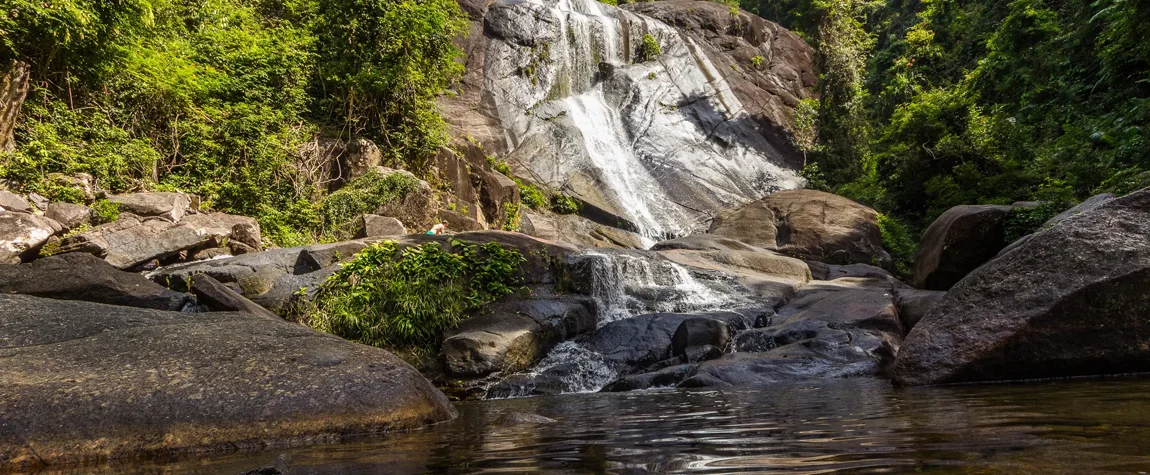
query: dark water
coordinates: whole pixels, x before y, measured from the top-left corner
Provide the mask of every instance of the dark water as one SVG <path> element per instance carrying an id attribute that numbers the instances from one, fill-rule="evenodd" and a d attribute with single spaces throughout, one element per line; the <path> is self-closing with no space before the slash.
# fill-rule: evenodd
<path id="1" fill-rule="evenodd" d="M 754 390 L 716 391 L 663 390 L 615 394 L 590 394 L 460 403 L 460 419 L 420 431 L 358 440 L 349 443 L 155 463 L 82 468 L 82 473 L 236 473 L 277 463 L 291 474 L 519 473 L 715 473 L 748 472 L 805 473 L 1059 473 L 1150 472 L 1150 379 L 1088 380 L 896 390 L 883 380 L 855 379 L 800 385 L 782 385 Z M 558 420 L 548 425 L 495 426 L 493 421 L 510 412 L 531 412 Z"/>

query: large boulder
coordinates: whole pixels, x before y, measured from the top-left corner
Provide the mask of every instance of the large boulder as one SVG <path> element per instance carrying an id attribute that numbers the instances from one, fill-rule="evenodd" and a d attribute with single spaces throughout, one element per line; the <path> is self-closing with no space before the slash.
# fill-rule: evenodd
<path id="1" fill-rule="evenodd" d="M 559 342 L 586 332 L 595 327 L 594 315 L 588 310 L 589 303 L 554 299 L 539 299 L 523 300 L 513 299 L 505 304 L 495 306 L 481 315 L 464 320 L 443 342 L 442 347 L 446 365 L 451 374 L 464 377 L 481 376 L 497 371 L 510 372 L 525 370 L 540 359 Z"/>
<path id="2" fill-rule="evenodd" d="M 280 320 L 279 316 L 247 299 L 243 295 L 208 275 L 200 274 L 194 276 L 189 287 L 191 292 L 196 296 L 198 304 L 208 307 L 211 311 L 228 311 L 241 312 L 269 319 Z"/>
<path id="3" fill-rule="evenodd" d="M 955 286 L 908 334 L 894 366 L 894 380 L 897 384 L 912 385 L 1142 372 L 1150 370 L 1150 318 L 1150 220 L 1150 189 L 1144 189 L 1072 217 L 1034 235 L 1028 242 L 975 270 Z"/>
<path id="4" fill-rule="evenodd" d="M 62 231 L 62 226 L 48 218 L 20 212 L 5 211 L 0 208 L 0 264 L 17 264 L 24 260 L 29 260 L 35 257 L 40 248 L 47 242 L 50 237 Z"/>
<path id="5" fill-rule="evenodd" d="M 1004 224 L 1013 207 L 1002 205 L 962 205 L 950 208 L 936 219 L 923 234 L 915 257 L 914 274 L 915 288 L 946 291 L 970 272 L 997 255 L 1007 244 L 1004 237 Z"/>
<path id="6" fill-rule="evenodd" d="M 141 192 L 111 196 L 108 200 L 118 204 L 121 211 L 128 212 L 143 217 L 159 217 L 172 222 L 179 222 L 190 207 L 191 199 L 187 194 L 172 192 Z"/>
<path id="7" fill-rule="evenodd" d="M 714 219 L 708 232 L 795 257 L 833 264 L 846 264 L 859 263 L 890 267 L 892 260 L 883 247 L 877 212 L 847 198 L 815 190 L 784 190 L 736 209 L 724 212 Z"/>
<path id="8" fill-rule="evenodd" d="M 352 343 L 291 323 L 260 318 L 241 313 L 180 313 L 0 294 L 0 381 L 0 402 L 5 420 L 0 426 L 0 459 L 8 466 L 54 464 L 130 456 L 150 456 L 263 446 L 412 428 L 452 419 L 456 414 L 449 401 L 413 368 L 384 350 Z"/>
<path id="9" fill-rule="evenodd" d="M 54 299 L 77 300 L 115 305 L 165 310 L 180 310 L 190 303 L 189 295 L 166 289 L 139 274 L 120 271 L 100 258 L 84 253 L 69 253 L 43 258 L 23 265 L 0 265 L 0 294 L 21 294 Z"/>
<path id="10" fill-rule="evenodd" d="M 65 203 L 51 203 L 45 211 L 44 216 L 60 223 L 67 230 L 75 229 L 90 222 L 92 215 L 92 210 L 86 206 L 82 205 Z"/>
<path id="11" fill-rule="evenodd" d="M 899 316 L 904 336 L 925 317 L 946 294 L 947 292 L 910 289 L 899 289 L 895 291 L 899 311 Z"/>
<path id="12" fill-rule="evenodd" d="M 562 242 L 566 242 L 589 247 L 619 248 L 626 249 L 642 249 L 647 247 L 647 241 L 644 237 L 632 232 L 599 224 L 577 215 L 562 215 L 537 212 L 524 208 L 521 215 L 521 230 L 526 234 L 543 239 Z"/>
<path id="13" fill-rule="evenodd" d="M 409 233 L 404 225 L 397 219 L 393 217 L 368 214 L 361 217 L 362 225 L 361 237 L 371 237 L 390 236 L 405 235 Z"/>

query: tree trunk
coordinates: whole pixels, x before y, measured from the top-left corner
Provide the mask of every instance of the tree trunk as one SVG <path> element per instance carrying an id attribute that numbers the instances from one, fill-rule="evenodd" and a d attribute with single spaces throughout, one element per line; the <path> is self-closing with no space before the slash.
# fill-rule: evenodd
<path id="1" fill-rule="evenodd" d="M 29 85 L 30 68 L 28 64 L 23 62 L 14 60 L 9 68 L 0 79 L 0 153 L 9 152 L 15 150 L 14 129 L 17 118 L 28 91 Z"/>

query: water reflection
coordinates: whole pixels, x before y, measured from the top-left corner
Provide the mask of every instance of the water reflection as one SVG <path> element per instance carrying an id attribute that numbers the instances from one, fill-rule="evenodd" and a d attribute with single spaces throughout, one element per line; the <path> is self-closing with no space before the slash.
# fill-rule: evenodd
<path id="1" fill-rule="evenodd" d="M 884 380 L 858 379 L 802 385 L 781 385 L 753 390 L 721 391 L 666 390 L 612 394 L 589 394 L 460 403 L 460 419 L 420 431 L 341 444 L 159 463 L 75 468 L 72 473 L 235 473 L 275 464 L 292 474 L 457 473 L 660 473 L 677 472 L 710 473 L 751 472 L 816 473 L 940 472 L 1031 473 L 1150 472 L 1150 380 L 1093 380 L 897 390 Z M 510 412 L 535 413 L 558 420 L 556 424 L 499 426 L 495 420 Z"/>

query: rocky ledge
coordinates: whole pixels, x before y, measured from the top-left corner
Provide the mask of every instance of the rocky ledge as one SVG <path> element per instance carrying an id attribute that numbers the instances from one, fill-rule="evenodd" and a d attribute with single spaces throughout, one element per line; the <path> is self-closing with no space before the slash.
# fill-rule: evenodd
<path id="1" fill-rule="evenodd" d="M 452 419 L 456 414 L 446 398 L 415 369 L 384 350 L 359 345 L 291 323 L 231 312 L 191 314 L 15 295 L 0 295 L 0 400 L 0 459 L 16 465 L 55 464 L 105 458 L 243 448 L 333 439 L 345 435 L 400 430 Z"/>

